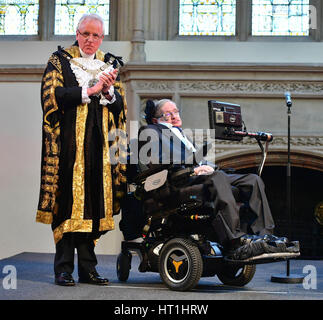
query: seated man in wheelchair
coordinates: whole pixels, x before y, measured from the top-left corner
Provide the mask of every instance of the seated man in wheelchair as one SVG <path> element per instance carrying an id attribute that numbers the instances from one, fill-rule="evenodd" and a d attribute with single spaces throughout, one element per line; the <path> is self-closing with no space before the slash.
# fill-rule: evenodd
<path id="1" fill-rule="evenodd" d="M 197 151 L 191 141 L 181 131 L 182 122 L 176 105 L 172 100 L 164 99 L 156 102 L 149 100 L 145 109 L 147 125 L 139 130 L 139 158 L 145 155 L 150 161 L 143 161 L 150 169 L 166 163 L 172 165 L 171 174 L 178 172 L 184 169 L 191 168 L 191 174 L 187 175 L 185 180 L 181 180 L 169 188 L 159 190 L 152 194 L 152 198 L 145 202 L 145 212 L 153 211 L 154 206 L 174 207 L 179 206 L 185 197 L 194 194 L 194 199 L 198 198 L 206 204 L 206 214 L 195 221 L 176 215 L 169 215 L 171 229 L 170 232 L 176 235 L 188 232 L 202 234 L 206 236 L 208 240 L 218 242 L 222 247 L 227 260 L 241 261 L 259 256 L 263 258 L 266 253 L 281 253 L 282 257 L 286 253 L 299 252 L 299 242 L 290 243 L 286 237 L 277 237 L 273 235 L 274 223 L 264 189 L 264 183 L 258 175 L 252 174 L 245 174 L 227 173 L 219 169 L 215 165 L 204 162 L 192 166 L 192 159 Z M 240 199 L 248 209 L 242 214 L 233 192 L 233 188 L 239 189 Z M 127 221 L 127 217 L 123 216 L 120 226 L 122 231 L 130 227 Z"/>

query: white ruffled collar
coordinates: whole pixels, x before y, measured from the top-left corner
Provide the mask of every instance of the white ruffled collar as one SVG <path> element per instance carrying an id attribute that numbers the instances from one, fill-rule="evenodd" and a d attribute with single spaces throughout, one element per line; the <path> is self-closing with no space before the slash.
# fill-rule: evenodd
<path id="1" fill-rule="evenodd" d="M 70 60 L 70 65 L 73 72 L 80 87 L 85 88 L 92 87 L 95 83 L 99 81 L 99 78 L 102 72 L 110 72 L 114 69 L 112 65 L 108 67 L 103 61 L 94 58 L 95 55 L 91 56 L 75 58 Z M 100 93 L 101 98 L 100 103 L 105 105 L 110 102 Z M 111 86 L 111 94 L 113 91 L 113 86 Z M 85 53 L 80 50 L 81 55 Z"/>
<path id="2" fill-rule="evenodd" d="M 70 63 L 72 70 L 75 75 L 78 82 L 81 87 L 85 87 L 83 86 L 89 87 L 89 81 L 93 80 L 94 79 L 99 80 L 99 78 L 101 74 L 104 70 L 105 64 L 103 61 L 96 59 L 91 59 L 80 57 L 82 58 L 73 58 Z M 77 64 L 73 63 L 73 59 L 77 63 Z M 106 70 L 109 70 L 110 66 L 109 68 Z"/>

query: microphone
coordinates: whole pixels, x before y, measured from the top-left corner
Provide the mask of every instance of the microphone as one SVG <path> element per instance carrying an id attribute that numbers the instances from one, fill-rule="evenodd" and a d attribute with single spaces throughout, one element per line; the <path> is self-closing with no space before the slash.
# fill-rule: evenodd
<path id="1" fill-rule="evenodd" d="M 285 92 L 286 105 L 289 107 L 293 106 L 292 105 L 291 95 L 290 92 Z"/>
<path id="2" fill-rule="evenodd" d="M 261 141 L 270 142 L 273 140 L 273 136 L 271 133 L 263 132 L 252 132 L 238 131 L 234 131 L 234 134 L 239 136 L 246 137 L 251 137 Z"/>
<path id="3" fill-rule="evenodd" d="M 258 138 L 262 141 L 266 141 L 271 142 L 273 139 L 273 135 L 270 133 L 262 132 L 258 132 L 256 133 L 257 137 Z"/>

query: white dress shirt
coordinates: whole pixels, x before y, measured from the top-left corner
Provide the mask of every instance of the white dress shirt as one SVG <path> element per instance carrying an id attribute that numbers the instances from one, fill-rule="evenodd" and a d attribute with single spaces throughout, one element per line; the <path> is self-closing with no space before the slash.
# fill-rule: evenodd
<path id="1" fill-rule="evenodd" d="M 185 132 L 178 129 L 180 128 L 176 127 L 175 128 L 172 124 L 165 122 L 159 121 L 157 122 L 168 127 L 183 143 L 187 149 L 192 151 L 194 154 L 196 151 L 196 150 L 194 146 L 191 142 L 186 136 L 184 133 Z"/>

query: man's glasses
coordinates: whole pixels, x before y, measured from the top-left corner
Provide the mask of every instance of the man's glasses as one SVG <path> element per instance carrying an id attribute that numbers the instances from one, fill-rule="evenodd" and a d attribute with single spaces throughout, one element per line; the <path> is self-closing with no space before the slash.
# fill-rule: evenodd
<path id="1" fill-rule="evenodd" d="M 78 33 L 82 36 L 87 40 L 91 37 L 89 36 L 92 36 L 92 39 L 95 41 L 97 41 L 103 38 L 103 35 L 99 35 L 95 33 L 94 34 L 87 32 L 81 33 L 78 29 Z"/>
<path id="2" fill-rule="evenodd" d="M 164 113 L 159 117 L 162 117 L 166 120 L 168 120 L 172 118 L 173 117 L 178 117 L 179 115 L 179 111 L 177 110 L 178 111 Z"/>

